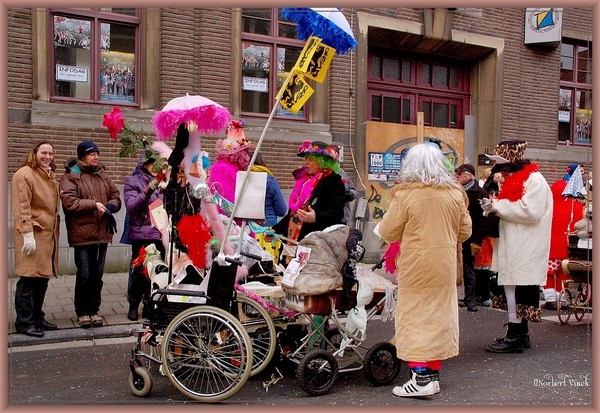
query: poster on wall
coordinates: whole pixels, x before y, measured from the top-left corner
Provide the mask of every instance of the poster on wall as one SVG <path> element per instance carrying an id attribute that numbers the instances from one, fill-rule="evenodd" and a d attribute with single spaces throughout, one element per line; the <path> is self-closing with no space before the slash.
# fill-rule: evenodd
<path id="1" fill-rule="evenodd" d="M 90 21 L 69 18 L 57 15 L 54 18 L 54 37 L 53 39 L 55 47 L 78 48 L 89 49 L 91 36 L 91 25 Z"/>

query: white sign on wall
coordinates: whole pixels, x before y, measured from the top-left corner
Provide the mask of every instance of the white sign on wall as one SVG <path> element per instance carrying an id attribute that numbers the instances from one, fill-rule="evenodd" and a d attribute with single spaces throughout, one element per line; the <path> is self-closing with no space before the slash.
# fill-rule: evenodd
<path id="1" fill-rule="evenodd" d="M 268 79 L 266 78 L 246 77 L 246 75 L 243 79 L 243 90 L 247 91 L 264 92 L 268 92 Z"/>
<path id="2" fill-rule="evenodd" d="M 562 14 L 563 8 L 526 8 L 525 17 L 525 35 L 524 44 L 556 43 L 561 41 Z"/>
<path id="3" fill-rule="evenodd" d="M 57 64 L 56 67 L 56 81 L 81 82 L 88 82 L 88 67 L 81 67 L 69 66 Z"/>

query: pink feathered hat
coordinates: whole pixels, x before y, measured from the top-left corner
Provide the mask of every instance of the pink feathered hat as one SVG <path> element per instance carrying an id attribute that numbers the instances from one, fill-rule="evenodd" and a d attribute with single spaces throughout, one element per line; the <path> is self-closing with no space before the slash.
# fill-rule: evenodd
<path id="1" fill-rule="evenodd" d="M 226 156 L 236 154 L 244 150 L 249 150 L 257 146 L 245 138 L 244 127 L 246 126 L 246 122 L 242 120 L 235 120 L 231 122 L 227 132 L 227 138 L 223 139 L 218 139 L 215 146 L 216 151 L 218 156 Z"/>

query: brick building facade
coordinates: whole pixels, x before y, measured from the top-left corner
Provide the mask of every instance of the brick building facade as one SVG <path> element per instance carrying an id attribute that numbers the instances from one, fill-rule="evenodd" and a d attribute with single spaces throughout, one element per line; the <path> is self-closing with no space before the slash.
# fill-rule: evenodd
<path id="1" fill-rule="evenodd" d="M 348 8 L 343 11 L 359 43 L 355 52 L 334 57 L 325 83 L 315 85 L 315 94 L 307 106 L 307 120 L 273 119 L 261 150 L 285 193 L 290 193 L 293 183 L 291 170 L 302 163 L 296 156 L 297 146 L 305 139 L 329 141 L 344 146 L 344 169 L 349 172 L 359 190 L 368 197 L 366 181 L 366 141 L 377 138 L 367 136 L 365 125 L 370 110 L 367 95 L 369 48 L 386 48 L 399 54 L 410 53 L 425 57 L 458 59 L 470 72 L 471 102 L 468 114 L 476 119 L 470 153 L 479 154 L 492 151 L 496 143 L 505 139 L 525 139 L 529 142 L 528 157 L 542 166 L 542 172 L 550 183 L 562 176 L 566 165 L 578 161 L 591 171 L 591 145 L 566 145 L 558 141 L 558 105 L 560 84 L 561 50 L 559 44 L 543 47 L 524 45 L 525 8 L 442 9 L 393 8 Z M 233 116 L 247 121 L 246 138 L 256 141 L 261 135 L 267 117 L 242 114 L 240 97 L 242 9 L 216 8 L 144 8 L 139 15 L 138 94 L 135 104 L 122 107 L 125 118 L 152 138 L 151 116 L 171 99 L 189 93 L 205 96 L 228 108 Z M 101 161 L 120 188 L 138 160 L 118 157 L 120 144 L 112 142 L 106 129 L 101 126 L 104 113 L 110 112 L 113 105 L 53 99 L 51 88 L 52 8 L 7 8 L 8 31 L 13 41 L 8 43 L 8 110 L 7 145 L 9 179 L 24 158 L 31 144 L 40 139 L 50 140 L 54 145 L 59 180 L 64 170 L 63 163 L 75 155 L 76 144 L 85 139 L 93 139 L 101 149 Z M 562 37 L 591 48 L 593 15 L 598 12 L 591 7 L 562 8 Z M 122 269 L 127 261 L 128 247 L 114 242 L 115 264 L 108 263 L 106 268 Z M 66 233 L 63 229 L 61 248 L 64 273 L 73 272 L 72 255 L 67 248 Z M 206 136 L 201 143 L 213 161 L 216 136 Z M 59 9 L 68 15 L 69 9 Z"/>

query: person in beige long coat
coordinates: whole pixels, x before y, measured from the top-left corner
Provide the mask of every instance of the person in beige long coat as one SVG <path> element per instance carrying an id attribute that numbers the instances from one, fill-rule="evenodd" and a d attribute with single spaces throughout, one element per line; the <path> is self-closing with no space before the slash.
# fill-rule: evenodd
<path id="1" fill-rule="evenodd" d="M 456 283 L 457 277 L 457 245 L 470 237 L 472 223 L 467 208 L 465 192 L 445 168 L 444 156 L 437 146 L 429 143 L 422 143 L 415 146 L 408 151 L 401 167 L 397 186 L 389 207 L 378 227 L 379 236 L 389 243 L 400 241 L 401 250 L 396 259 L 398 274 L 398 301 L 395 322 L 395 342 L 398 358 L 407 361 L 411 372 L 411 379 L 402 386 L 393 388 L 393 394 L 402 397 L 432 395 L 440 392 L 439 375 L 442 360 L 454 357 L 459 353 L 459 326 Z"/>
<path id="2" fill-rule="evenodd" d="M 11 201 L 13 221 L 12 233 L 14 238 L 15 272 L 20 277 L 16 284 L 15 299 L 16 320 L 15 327 L 18 332 L 35 337 L 44 337 L 44 330 L 55 330 L 58 326 L 45 320 L 45 314 L 42 309 L 49 281 L 52 276 L 57 276 L 59 225 L 59 201 L 58 184 L 55 179 L 54 151 L 52 145 L 44 141 L 33 145 L 21 167 L 13 174 L 11 188 Z"/>

